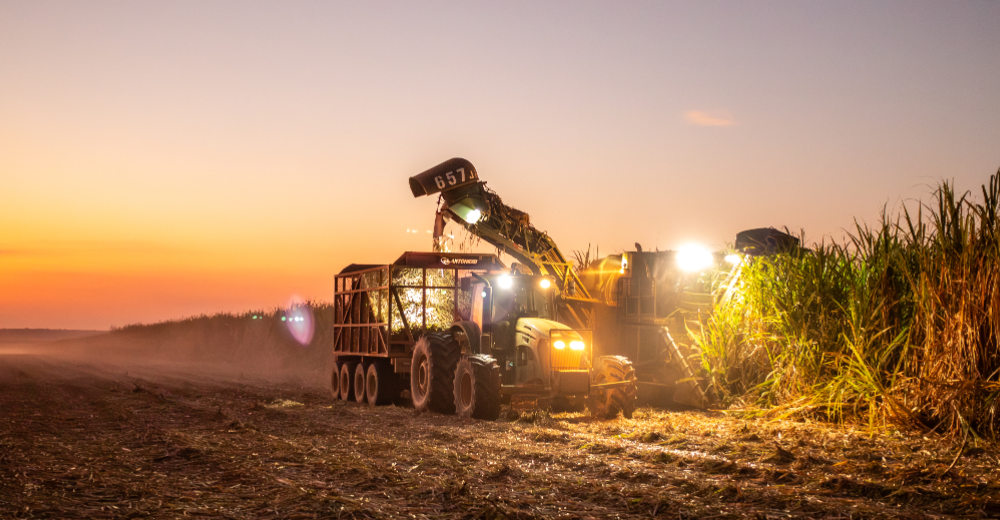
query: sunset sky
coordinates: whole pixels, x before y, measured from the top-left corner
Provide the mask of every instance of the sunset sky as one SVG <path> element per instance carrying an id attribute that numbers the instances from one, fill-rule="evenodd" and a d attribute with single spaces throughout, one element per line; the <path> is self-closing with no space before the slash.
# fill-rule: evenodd
<path id="1" fill-rule="evenodd" d="M 1000 2 L 790 2 L 475 2 L 29 1 L 0 0 L 0 328 L 102 328 L 202 314 L 281 306 L 292 297 L 330 299 L 334 274 L 350 262 L 389 263 L 404 250 L 428 250 L 435 200 L 411 198 L 407 178 L 453 156 L 470 159 L 489 186 L 554 237 L 566 253 L 593 245 L 606 254 L 642 246 L 669 249 L 694 240 L 720 249 L 742 229 L 769 226 L 804 229 L 808 241 L 840 237 L 856 218 L 872 223 L 882 210 L 925 195 L 942 179 L 954 179 L 958 190 L 977 190 L 1000 165 Z"/>

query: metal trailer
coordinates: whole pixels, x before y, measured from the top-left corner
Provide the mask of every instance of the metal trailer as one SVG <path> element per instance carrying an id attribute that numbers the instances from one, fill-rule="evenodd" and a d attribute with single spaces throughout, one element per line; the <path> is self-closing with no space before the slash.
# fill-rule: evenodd
<path id="1" fill-rule="evenodd" d="M 472 306 L 471 285 L 462 290 L 462 281 L 470 279 L 472 273 L 483 274 L 504 270 L 504 266 L 495 255 L 481 254 L 434 253 L 406 252 L 390 265 L 350 264 L 335 277 L 333 344 L 330 389 L 333 397 L 379 405 L 398 402 L 409 397 L 409 377 L 414 347 L 424 334 L 448 332 L 456 322 L 471 321 Z"/>

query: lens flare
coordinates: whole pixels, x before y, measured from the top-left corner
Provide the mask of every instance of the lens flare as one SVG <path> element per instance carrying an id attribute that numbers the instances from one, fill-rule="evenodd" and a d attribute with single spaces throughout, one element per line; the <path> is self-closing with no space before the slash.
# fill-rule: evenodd
<path id="1" fill-rule="evenodd" d="M 291 335 L 296 341 L 302 345 L 309 345 L 314 335 L 314 321 L 311 308 L 300 297 L 294 296 L 289 302 L 285 315 L 281 318 L 286 324 Z"/>

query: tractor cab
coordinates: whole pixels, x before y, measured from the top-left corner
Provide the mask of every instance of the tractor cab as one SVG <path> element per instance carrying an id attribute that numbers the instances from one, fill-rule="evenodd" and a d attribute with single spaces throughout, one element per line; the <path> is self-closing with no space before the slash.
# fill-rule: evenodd
<path id="1" fill-rule="evenodd" d="M 515 272 L 475 276 L 476 290 L 471 291 L 479 299 L 474 305 L 474 315 L 484 334 L 483 352 L 497 358 L 503 386 L 514 394 L 513 387 L 536 390 L 547 389 L 554 393 L 572 392 L 586 394 L 586 370 L 591 366 L 592 338 L 590 331 L 575 330 L 556 320 L 556 287 L 552 277 L 519 273 Z M 575 386 L 570 386 L 567 380 L 575 377 L 579 380 Z"/>

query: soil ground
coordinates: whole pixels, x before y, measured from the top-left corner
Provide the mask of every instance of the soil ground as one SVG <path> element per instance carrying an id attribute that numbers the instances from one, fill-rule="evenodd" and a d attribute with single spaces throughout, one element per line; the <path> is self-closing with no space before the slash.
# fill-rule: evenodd
<path id="1" fill-rule="evenodd" d="M 256 379 L 221 373 L 201 364 L 150 364 L 139 358 L 100 366 L 86 349 L 42 348 L 34 344 L 0 350 L 0 518 L 375 518 L 398 517 L 435 518 L 967 518 L 1000 516 L 1000 460 L 990 444 L 944 440 L 928 434 L 886 431 L 875 433 L 831 424 L 743 419 L 731 413 L 640 409 L 632 419 L 593 420 L 584 413 L 551 414 L 521 402 L 505 409 L 501 421 L 463 420 L 394 406 L 375 408 L 330 399 L 323 388 L 308 378 Z"/>

